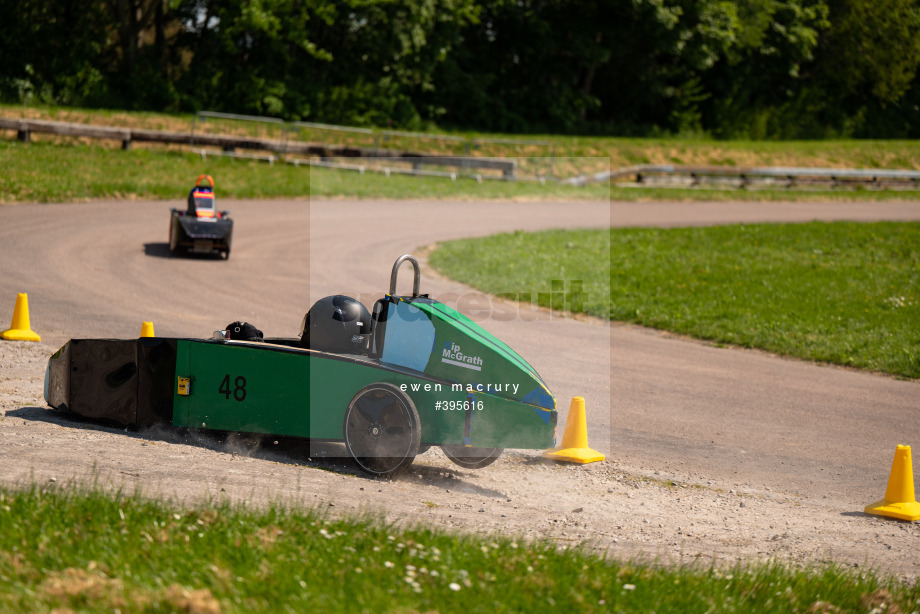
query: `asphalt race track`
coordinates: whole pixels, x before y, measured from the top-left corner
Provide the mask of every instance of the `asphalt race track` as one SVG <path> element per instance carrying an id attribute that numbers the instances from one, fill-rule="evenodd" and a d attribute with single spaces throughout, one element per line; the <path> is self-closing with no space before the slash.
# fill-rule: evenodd
<path id="1" fill-rule="evenodd" d="M 920 203 L 562 203 L 401 201 L 219 201 L 219 207 L 230 209 L 236 224 L 230 260 L 206 258 L 170 259 L 166 245 L 170 206 L 184 206 L 177 202 L 108 202 L 44 205 L 7 205 L 0 208 L 0 326 L 7 327 L 17 292 L 28 292 L 32 328 L 52 347 L 72 338 L 138 336 L 143 321 L 153 321 L 158 336 L 206 337 L 234 320 L 250 321 L 270 336 L 295 336 L 311 302 L 331 293 L 351 294 L 369 305 L 387 290 L 392 262 L 403 253 L 423 254 L 424 247 L 441 240 L 521 229 L 650 225 L 673 226 L 738 222 L 828 220 L 920 220 Z M 658 471 L 731 483 L 739 474 L 770 489 L 847 501 L 858 508 L 882 496 L 897 443 L 920 447 L 920 383 L 775 357 L 762 352 L 720 348 L 637 327 L 562 318 L 522 307 L 511 317 L 486 317 L 492 300 L 433 274 L 423 263 L 421 290 L 465 310 L 534 365 L 555 393 L 562 411 L 559 436 L 570 397 L 580 395 L 587 399 L 590 445 L 624 467 L 647 473 Z M 399 292 L 408 292 L 412 274 L 407 266 L 400 280 Z"/>

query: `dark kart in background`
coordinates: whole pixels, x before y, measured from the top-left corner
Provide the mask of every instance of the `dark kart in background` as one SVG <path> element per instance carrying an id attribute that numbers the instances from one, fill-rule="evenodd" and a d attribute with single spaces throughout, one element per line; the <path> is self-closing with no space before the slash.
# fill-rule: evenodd
<path id="1" fill-rule="evenodd" d="M 191 253 L 219 254 L 225 259 L 229 259 L 234 221 L 229 216 L 229 211 L 220 211 L 216 209 L 216 203 L 213 177 L 204 174 L 200 176 L 189 193 L 187 210 L 171 209 L 169 233 L 169 256 L 185 255 Z M 208 184 L 202 185 L 204 179 Z"/>

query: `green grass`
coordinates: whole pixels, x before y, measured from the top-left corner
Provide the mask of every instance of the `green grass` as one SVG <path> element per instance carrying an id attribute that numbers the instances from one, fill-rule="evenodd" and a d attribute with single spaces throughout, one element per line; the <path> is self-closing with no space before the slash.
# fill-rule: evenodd
<path id="1" fill-rule="evenodd" d="M 29 202 L 65 202 L 101 199 L 182 199 L 196 177 L 203 172 L 215 177 L 219 198 L 305 198 L 310 197 L 392 198 L 563 200 L 613 200 L 758 201 L 896 200 L 916 199 L 916 192 L 904 191 L 836 190 L 788 191 L 784 189 L 748 191 L 741 190 L 610 187 L 606 184 L 579 187 L 546 183 L 485 180 L 481 183 L 465 178 L 409 177 L 395 174 L 388 177 L 378 173 L 299 168 L 290 165 L 212 156 L 203 161 L 200 156 L 182 151 L 139 148 L 126 152 L 116 148 L 95 145 L 36 142 L 26 144 L 0 139 L 0 164 L 5 170 L 0 176 L 0 203 Z"/>
<path id="2" fill-rule="evenodd" d="M 0 203 L 23 202 L 60 202 L 99 199 L 183 199 L 199 173 L 207 173 L 215 177 L 218 198 L 307 198 L 311 196 L 342 196 L 360 198 L 539 199 L 606 199 L 608 190 L 606 185 L 583 188 L 552 184 L 544 186 L 530 182 L 484 181 L 480 184 L 473 180 L 394 175 L 387 177 L 381 174 L 298 167 L 286 164 L 213 157 L 202 160 L 200 156 L 184 152 L 136 148 L 128 152 L 94 145 L 65 145 L 36 142 L 26 144 L 0 139 Z"/>
<path id="3" fill-rule="evenodd" d="M 626 188 L 607 183 L 579 188 L 565 185 L 485 180 L 480 184 L 470 179 L 423 178 L 319 169 L 294 168 L 287 165 L 212 157 L 204 161 L 181 146 L 135 145 L 131 152 L 119 151 L 119 142 L 33 134 L 29 146 L 16 142 L 13 131 L 0 133 L 0 161 L 5 171 L 0 179 L 0 202 L 50 202 L 121 198 L 181 198 L 190 182 L 202 172 L 210 172 L 218 181 L 218 195 L 227 198 L 305 197 L 309 194 L 326 197 L 385 198 L 498 199 L 687 200 L 811 201 L 822 200 L 917 200 L 917 190 L 819 189 L 759 189 L 755 190 L 656 188 Z M 480 142 L 475 151 L 479 156 L 516 157 L 522 177 L 547 171 L 551 155 L 557 175 L 566 177 L 645 163 L 703 166 L 797 166 L 853 168 L 920 169 L 920 151 L 914 141 L 720 141 L 704 138 L 605 138 L 541 135 L 525 137 L 545 141 L 546 145 Z M 131 128 L 188 132 L 193 124 L 191 115 L 15 105 L 0 105 L 0 117 L 18 117 Z M 463 154 L 455 142 L 400 137 L 396 146 L 431 153 Z M 196 126 L 196 131 L 230 130 L 247 134 L 263 129 L 276 131 L 275 126 L 240 121 L 228 127 L 212 119 Z M 452 133 L 467 138 L 515 138 L 515 135 Z M 362 141 L 337 143 L 368 147 L 376 145 L 371 136 Z M 334 139 L 342 133 L 325 131 L 311 139 Z"/>
<path id="4" fill-rule="evenodd" d="M 440 272 L 490 293 L 658 328 L 720 343 L 760 348 L 781 354 L 915 378 L 920 377 L 920 229 L 919 223 L 816 223 L 737 225 L 706 228 L 649 229 L 612 229 L 608 231 L 555 231 L 531 234 L 517 233 L 445 243 L 429 259 Z M 585 293 L 572 310 L 572 280 L 582 280 Z M 554 293 L 552 279 L 562 283 Z"/>
<path id="5" fill-rule="evenodd" d="M 257 162 L 212 157 L 203 162 L 199 156 L 186 153 L 140 149 L 124 152 L 119 149 L 82 145 L 57 145 L 46 143 L 23 144 L 0 140 L 0 165 L 5 169 L 0 178 L 0 202 L 60 202 L 110 198 L 135 199 L 183 199 L 199 174 L 208 173 L 215 177 L 219 198 L 308 197 L 310 188 L 309 172 L 304 169 L 289 169 Z"/>
<path id="6" fill-rule="evenodd" d="M 553 153 L 562 161 L 567 157 L 608 158 L 614 168 L 646 163 L 718 166 L 798 166 L 852 168 L 920 169 L 920 151 L 915 140 L 868 140 L 764 141 L 722 141 L 701 137 L 649 138 L 586 137 L 580 136 L 485 134 L 470 132 L 439 132 L 431 134 L 448 134 L 452 136 L 537 140 L 551 143 L 550 147 L 482 143 L 477 152 L 485 156 L 504 155 L 512 152 L 544 156 Z M 175 131 L 189 131 L 193 116 L 143 112 L 83 109 L 67 107 L 0 104 L 0 116 L 15 118 L 19 117 L 69 122 Z M 438 147 L 436 140 L 427 140 L 428 145 Z M 401 139 L 406 144 L 414 141 Z"/>
<path id="7" fill-rule="evenodd" d="M 526 543 L 511 537 L 458 537 L 425 528 L 396 529 L 372 520 L 324 518 L 320 513 L 275 506 L 260 511 L 220 504 L 184 509 L 138 497 L 59 489 L 53 486 L 0 490 L 0 608 L 5 612 L 64 611 L 109 612 L 380 612 L 384 611 L 555 612 L 563 611 L 680 612 L 754 612 L 867 611 L 876 606 L 907 613 L 920 607 L 920 589 L 868 572 L 858 574 L 831 567 L 810 571 L 792 571 L 776 565 L 729 569 L 666 568 L 613 561 L 577 548 L 563 550 L 548 542 Z"/>

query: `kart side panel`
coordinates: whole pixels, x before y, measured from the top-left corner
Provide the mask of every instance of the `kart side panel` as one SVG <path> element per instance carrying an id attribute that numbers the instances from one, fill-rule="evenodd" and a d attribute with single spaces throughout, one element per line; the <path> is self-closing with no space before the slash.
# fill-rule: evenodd
<path id="1" fill-rule="evenodd" d="M 386 313 L 378 325 L 383 329 L 375 341 L 382 362 L 412 368 L 438 380 L 461 383 L 474 389 L 539 407 L 545 410 L 556 410 L 556 400 L 538 373 L 513 350 L 464 315 L 445 305 L 425 299 L 407 299 L 400 297 L 388 301 L 384 306 Z"/>
<path id="2" fill-rule="evenodd" d="M 45 376 L 44 393 L 47 404 L 55 409 L 69 410 L 70 404 L 70 372 L 71 368 L 70 357 L 72 342 L 68 342 L 49 358 Z"/>
<path id="3" fill-rule="evenodd" d="M 412 400 L 419 414 L 421 426 L 421 441 L 428 443 L 442 443 L 448 440 L 458 440 L 462 435 L 462 416 L 459 424 L 454 415 L 454 420 L 438 409 L 438 402 L 452 401 L 457 404 L 467 397 L 464 393 L 454 391 L 443 383 L 370 361 L 362 357 L 349 360 L 337 359 L 327 354 L 315 353 L 309 357 L 309 368 L 312 383 L 310 398 L 311 408 L 311 432 L 321 433 L 320 438 L 341 438 L 345 411 L 356 393 L 369 384 L 380 382 L 390 383 L 404 390 Z"/>
<path id="4" fill-rule="evenodd" d="M 176 341 L 171 339 L 146 338 L 134 340 L 72 339 L 49 360 L 49 388 L 47 401 L 52 407 L 69 410 L 87 417 L 113 421 L 120 424 L 143 426 L 172 422 L 172 389 L 175 370 L 175 357 Z"/>
<path id="5" fill-rule="evenodd" d="M 174 376 L 176 368 L 176 358 L 177 340 L 166 338 L 142 338 L 137 340 L 137 365 L 138 371 L 136 423 L 140 425 L 170 424 L 172 420 Z"/>
<path id="6" fill-rule="evenodd" d="M 215 343 L 207 341 L 179 340 L 176 376 L 190 379 L 189 395 L 181 395 L 175 386 L 173 425 L 178 426 L 270 434 L 317 439 L 342 440 L 345 410 L 357 392 L 371 383 L 387 382 L 403 389 L 416 406 L 420 417 L 422 443 L 463 443 L 479 447 L 546 448 L 554 444 L 556 414 L 527 404 L 489 394 L 471 393 L 466 388 L 387 366 L 363 357 L 351 357 L 257 343 Z"/>
<path id="7" fill-rule="evenodd" d="M 70 409 L 74 412 L 88 417 L 130 423 L 136 423 L 137 390 L 136 341 L 125 341 L 105 343 L 79 339 L 71 341 L 70 398 L 71 402 Z"/>
<path id="8" fill-rule="evenodd" d="M 177 385 L 175 389 L 173 424 L 177 426 L 304 437 L 310 437 L 308 381 L 305 357 L 294 349 L 267 347 L 263 344 L 226 344 L 180 340 L 177 357 L 177 377 L 187 377 L 190 381 L 188 395 L 181 395 Z"/>
<path id="9" fill-rule="evenodd" d="M 270 343 L 227 342 L 163 338 L 144 338 L 132 340 L 73 339 L 49 359 L 46 398 L 50 406 L 93 418 L 108 420 L 128 427 L 170 423 L 174 426 L 342 441 L 344 413 L 355 394 L 370 383 L 387 382 L 403 389 L 418 409 L 423 444 L 463 444 L 479 447 L 542 449 L 554 446 L 556 412 L 492 394 L 469 389 L 466 385 L 448 382 L 362 356 L 343 356 Z M 188 380 L 188 388 L 180 390 L 180 378 Z"/>

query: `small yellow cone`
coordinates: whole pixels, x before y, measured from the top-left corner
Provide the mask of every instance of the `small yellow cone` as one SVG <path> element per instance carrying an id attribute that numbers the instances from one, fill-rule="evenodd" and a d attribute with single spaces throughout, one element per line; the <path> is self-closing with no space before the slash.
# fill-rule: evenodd
<path id="1" fill-rule="evenodd" d="M 583 397 L 573 397 L 566 423 L 561 447 L 545 451 L 542 456 L 549 459 L 586 464 L 587 463 L 601 461 L 605 459 L 604 455 L 588 447 L 585 401 Z"/>
<path id="2" fill-rule="evenodd" d="M 40 341 L 40 336 L 31 330 L 28 306 L 28 298 L 26 293 L 18 293 L 12 320 L 11 328 L 0 333 L 0 338 L 7 340 L 28 341 Z"/>
<path id="3" fill-rule="evenodd" d="M 145 321 L 142 325 L 140 337 L 155 337 L 153 322 Z"/>
<path id="4" fill-rule="evenodd" d="M 915 495 L 910 446 L 897 445 L 889 480 L 884 499 L 865 507 L 865 513 L 881 515 L 903 520 L 914 521 L 920 519 L 920 504 L 915 499 Z"/>

